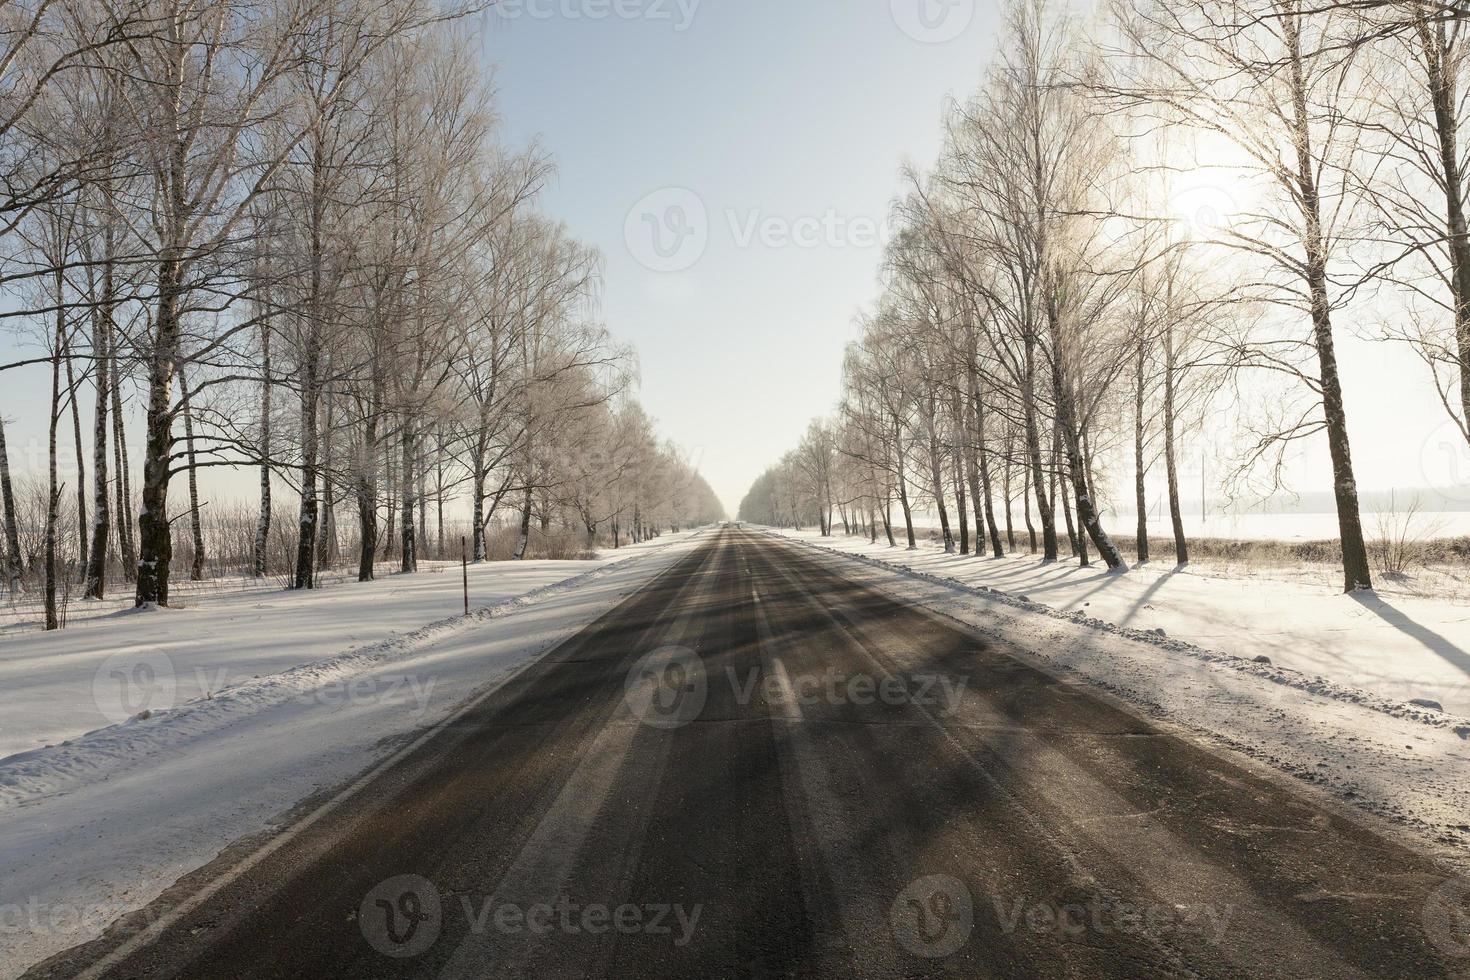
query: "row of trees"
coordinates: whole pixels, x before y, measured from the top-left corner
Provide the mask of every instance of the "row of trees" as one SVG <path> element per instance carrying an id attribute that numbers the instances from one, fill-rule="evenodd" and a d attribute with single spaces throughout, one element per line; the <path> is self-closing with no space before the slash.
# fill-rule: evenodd
<path id="1" fill-rule="evenodd" d="M 196 579 L 204 568 L 199 473 L 210 468 L 259 468 L 259 515 L 251 572 L 265 575 L 275 492 L 283 485 L 298 498 L 293 585 L 313 588 L 318 567 L 336 560 L 340 512 L 355 515 L 358 578 L 369 579 L 396 531 L 399 569 L 416 570 L 424 499 L 463 496 L 471 513 L 474 560 L 485 559 L 485 527 L 509 516 L 520 530 L 515 557 L 526 555 L 534 524 L 562 523 L 620 540 L 720 515 L 712 493 L 629 396 L 632 360 L 597 321 L 598 256 L 536 209 L 551 163 L 539 149 L 512 150 L 498 140 L 487 78 L 467 22 L 475 0 L 8 0 L 0 87 L 0 229 L 7 244 L 0 279 L 15 300 L 0 314 L 38 343 L 42 353 L 4 366 L 50 370 L 45 581 L 48 626 L 54 626 L 62 493 L 71 493 L 87 596 L 103 597 L 112 555 L 141 603 L 168 604 L 174 539 L 187 523 Z M 0 478 L 10 587 L 22 585 L 16 509 L 1 430 Z M 77 482 L 68 492 L 58 477 L 58 441 L 70 428 Z M 141 447 L 130 445 L 129 403 L 142 409 Z"/>
<path id="2" fill-rule="evenodd" d="M 1017 0 L 1008 7 L 1004 39 L 978 93 L 946 114 L 944 153 L 928 173 L 908 173 L 883 268 L 881 298 L 845 357 L 841 408 L 835 418 L 814 423 L 800 446 L 759 479 L 741 510 L 744 519 L 830 528 L 832 509 L 876 538 L 880 520 L 893 542 L 891 504 L 899 502 L 912 548 L 914 508 L 936 514 L 946 549 L 968 550 L 970 509 L 978 543 L 999 557 L 1016 545 L 1012 511 L 1019 501 L 1032 550 L 1057 559 L 1061 526 L 1083 565 L 1094 550 L 1112 570 L 1127 567 L 1100 515 L 1113 467 L 1130 462 L 1138 559 L 1149 560 L 1146 483 L 1162 462 L 1178 563 L 1189 559 L 1178 499 L 1179 440 L 1206 416 L 1231 408 L 1241 429 L 1235 478 L 1279 486 L 1288 452 L 1302 440 L 1326 436 L 1342 548 L 1344 589 L 1371 587 L 1336 346 L 1343 308 L 1388 310 L 1380 336 L 1410 343 L 1422 357 L 1446 410 L 1470 440 L 1470 252 L 1461 128 L 1467 124 L 1465 22 L 1458 9 L 1428 0 L 1346 5 L 1289 0 L 1115 0 L 1090 21 L 1047 0 Z"/>

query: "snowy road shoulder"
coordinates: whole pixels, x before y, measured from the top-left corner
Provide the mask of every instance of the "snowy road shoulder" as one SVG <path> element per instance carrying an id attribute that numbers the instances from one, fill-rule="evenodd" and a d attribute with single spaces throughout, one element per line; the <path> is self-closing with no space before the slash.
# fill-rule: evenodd
<path id="1" fill-rule="evenodd" d="M 0 632 L 0 759 L 58 744 L 125 721 L 144 711 L 158 712 L 300 668 L 319 663 L 402 639 L 431 623 L 460 616 L 464 602 L 460 565 L 424 562 L 418 574 L 384 574 L 370 582 L 333 580 L 313 591 L 254 587 L 189 595 L 185 608 L 119 611 L 73 620 L 64 631 Z M 592 560 L 532 560 L 471 564 L 466 573 L 471 608 L 493 607 L 599 567 L 626 561 L 684 535 L 675 535 L 600 553 Z"/>
<path id="2" fill-rule="evenodd" d="M 1048 668 L 1075 676 L 1212 743 L 1240 752 L 1401 826 L 1455 858 L 1470 860 L 1470 720 L 1235 656 L 1210 651 L 1159 634 L 1130 629 L 1076 613 L 1062 612 L 1032 601 L 802 540 L 788 539 L 838 565 L 846 575 L 961 622 L 1022 652 Z"/>
<path id="3" fill-rule="evenodd" d="M 176 670 L 170 657 L 162 651 L 124 650 L 109 657 L 92 680 L 93 699 L 122 720 L 71 740 L 0 759 L 0 815 L 15 807 L 148 762 L 159 753 L 187 747 L 187 743 L 213 735 L 251 715 L 265 711 L 305 712 L 361 703 L 401 703 L 417 715 L 427 714 L 437 686 L 436 676 L 394 672 L 385 668 L 435 643 L 478 627 L 483 620 L 499 618 L 605 576 L 617 565 L 601 565 L 498 603 L 473 609 L 470 616 L 451 616 L 371 645 L 294 666 L 281 672 L 230 682 L 228 669 L 211 665 L 218 680 L 200 682 L 207 694 L 175 705 Z M 169 707 L 141 708 L 164 692 Z"/>
<path id="4" fill-rule="evenodd" d="M 90 940 L 118 915 L 145 906 L 183 875 L 207 863 L 234 840 L 263 832 L 301 800 L 346 780 L 389 754 L 404 738 L 440 721 L 462 702 L 569 637 L 665 570 L 700 542 L 698 536 L 683 537 L 483 610 L 476 616 L 440 621 L 384 643 L 255 680 L 149 718 L 104 729 L 66 745 L 11 757 L 0 802 L 0 977 L 17 976 L 28 966 L 60 950 Z"/>

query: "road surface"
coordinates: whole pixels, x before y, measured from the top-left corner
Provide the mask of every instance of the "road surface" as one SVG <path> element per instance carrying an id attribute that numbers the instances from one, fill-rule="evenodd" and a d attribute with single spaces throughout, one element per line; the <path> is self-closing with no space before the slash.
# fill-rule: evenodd
<path id="1" fill-rule="evenodd" d="M 228 856 L 178 886 L 127 928 L 36 968 L 35 976 L 178 977 L 834 977 L 1458 976 L 1470 973 L 1462 893 L 1441 867 L 1288 781 L 1161 729 L 1080 683 L 1043 672 L 948 620 L 896 603 L 799 547 L 748 530 L 721 530 L 624 603 L 280 835 Z"/>

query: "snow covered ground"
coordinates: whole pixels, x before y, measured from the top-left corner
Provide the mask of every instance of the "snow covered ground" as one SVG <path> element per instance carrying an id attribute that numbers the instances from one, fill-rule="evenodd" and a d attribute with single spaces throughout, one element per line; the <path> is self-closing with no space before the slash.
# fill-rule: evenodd
<path id="1" fill-rule="evenodd" d="M 471 570 L 471 597 L 478 614 L 463 619 L 457 569 L 302 595 L 278 592 L 224 597 L 189 610 L 112 616 L 55 634 L 10 635 L 0 640 L 0 709 L 6 744 L 22 751 L 0 760 L 0 979 L 96 935 L 117 915 L 143 906 L 234 841 L 267 830 L 299 801 L 351 778 L 404 744 L 405 736 L 441 721 L 468 698 L 590 622 L 696 546 L 698 535 L 683 534 L 587 562 L 498 563 Z M 851 538 L 780 532 L 889 593 L 968 623 L 1047 667 L 1110 691 L 1187 735 L 1240 752 L 1396 823 L 1450 856 L 1470 856 L 1470 607 L 1395 596 L 1342 596 L 1310 584 L 1145 567 L 1121 576 L 1040 563 L 1025 555 L 996 560 L 946 555 L 931 545 L 912 553 Z M 1441 700 L 1445 711 L 1409 704 L 1410 697 Z"/>
<path id="2" fill-rule="evenodd" d="M 1470 716 L 1470 605 L 1396 594 L 1388 590 L 1344 596 L 1336 587 L 1285 571 L 1266 570 L 1249 576 L 1226 574 L 1203 563 L 1176 570 L 1170 560 L 1132 568 L 1126 575 L 1110 574 L 1094 555 L 1094 567 L 1082 570 L 1071 560 L 1046 565 L 1027 553 L 999 559 L 945 554 L 937 543 L 921 542 L 917 551 L 888 547 L 881 534 L 878 543 L 839 534 L 823 539 L 816 531 L 782 532 L 785 536 L 973 586 L 983 586 L 1053 608 L 1140 631 L 1162 629 L 1166 635 L 1206 649 L 1247 659 L 1265 654 L 1276 665 L 1397 700 L 1429 699 L 1440 702 L 1446 711 Z M 1168 554 L 1167 541 L 1158 548 Z"/>
<path id="3" fill-rule="evenodd" d="M 815 532 L 772 531 L 840 562 L 844 571 L 898 597 L 960 620 L 1026 654 L 1045 667 L 1079 677 L 1212 744 L 1228 747 L 1313 784 L 1347 802 L 1396 822 L 1452 859 L 1470 863 L 1470 700 L 1465 687 L 1470 664 L 1470 609 L 1446 603 L 1365 595 L 1350 597 L 1296 583 L 1214 577 L 1202 570 L 1136 569 L 1124 575 L 1040 563 L 1026 555 L 995 559 L 945 555 L 936 545 L 912 551 L 845 537 L 820 538 Z M 1409 703 L 1411 698 L 1442 700 L 1444 711 Z"/>
<path id="4" fill-rule="evenodd" d="M 0 759 L 124 721 L 143 710 L 158 711 L 307 664 L 321 672 L 322 662 L 376 645 L 463 610 L 461 566 L 425 563 L 416 575 L 383 574 L 374 583 L 341 582 L 319 591 L 296 592 L 265 586 L 210 595 L 192 592 L 185 608 L 139 612 L 114 608 L 99 616 L 74 617 L 66 630 L 49 634 L 31 630 L 0 634 Z M 545 560 L 489 563 L 469 567 L 470 607 L 486 607 L 638 554 L 663 540 L 602 552 L 595 562 Z M 351 671 L 351 663 L 334 665 L 332 675 L 340 677 Z"/>
<path id="5" fill-rule="evenodd" d="M 472 618 L 463 618 L 459 571 L 389 579 L 312 595 L 278 593 L 232 598 L 191 610 L 129 614 L 56 633 L 6 638 L 0 652 L 0 717 L 6 721 L 6 744 L 30 749 L 0 760 L 0 977 L 12 977 L 43 957 L 94 937 L 117 915 L 149 903 L 182 875 L 210 861 L 230 842 L 266 829 L 299 800 L 345 780 L 391 752 L 406 734 L 434 724 L 474 693 L 575 632 L 688 552 L 701 532 L 666 537 L 587 562 L 494 563 L 471 571 Z"/>

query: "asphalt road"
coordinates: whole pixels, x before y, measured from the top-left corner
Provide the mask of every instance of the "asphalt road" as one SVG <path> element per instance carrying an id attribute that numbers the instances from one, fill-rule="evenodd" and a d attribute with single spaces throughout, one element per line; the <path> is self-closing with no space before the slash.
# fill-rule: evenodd
<path id="1" fill-rule="evenodd" d="M 39 967 L 36 976 L 181 977 L 865 977 L 1442 976 L 1470 974 L 1464 898 L 1442 868 L 1305 789 L 1149 723 L 1084 685 L 1044 673 L 958 626 L 851 581 L 804 550 L 752 532 L 724 530 L 603 618 L 484 698 L 390 766 L 279 837 L 231 855 L 182 884 L 127 928 Z"/>

